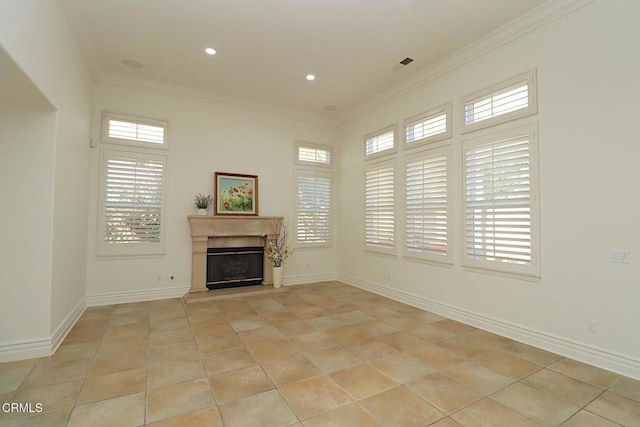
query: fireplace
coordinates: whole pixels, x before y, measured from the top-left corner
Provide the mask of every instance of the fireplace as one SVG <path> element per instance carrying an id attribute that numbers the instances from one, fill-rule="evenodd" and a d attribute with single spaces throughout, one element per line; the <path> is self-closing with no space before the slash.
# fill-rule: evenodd
<path id="1" fill-rule="evenodd" d="M 263 264 L 264 248 L 261 246 L 250 246 L 248 247 L 209 247 L 207 250 L 207 260 L 206 285 L 209 290 L 234 287 L 257 285 L 262 284 L 264 262 Z"/>
<path id="2" fill-rule="evenodd" d="M 220 280 L 209 280 L 208 274 L 209 250 L 221 248 L 222 251 L 229 251 L 233 248 L 259 247 L 262 251 L 265 242 L 277 238 L 273 233 L 282 223 L 284 217 L 242 216 L 189 216 L 188 220 L 191 228 L 192 252 L 191 279 L 191 294 L 205 292 L 211 289 L 209 282 L 216 282 Z M 256 277 L 257 284 L 268 285 L 272 284 L 272 268 L 266 257 L 262 253 L 262 280 L 258 282 Z"/>

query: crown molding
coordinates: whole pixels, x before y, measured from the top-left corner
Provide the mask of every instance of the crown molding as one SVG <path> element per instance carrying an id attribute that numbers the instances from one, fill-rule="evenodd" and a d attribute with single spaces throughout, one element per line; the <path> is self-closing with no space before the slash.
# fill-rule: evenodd
<path id="1" fill-rule="evenodd" d="M 337 127 L 337 121 L 321 116 L 290 109 L 259 103 L 236 97 L 218 94 L 208 91 L 190 88 L 154 80 L 135 77 L 119 73 L 111 72 L 102 72 L 95 78 L 95 82 L 116 86 L 153 92 L 161 94 L 167 94 L 188 99 L 195 99 L 219 105 L 262 113 L 298 121 L 308 122 L 333 127 Z"/>
<path id="2" fill-rule="evenodd" d="M 552 0 L 483 37 L 430 66 L 404 81 L 372 97 L 338 117 L 338 126 L 349 122 L 377 109 L 399 97 L 416 89 L 490 52 L 519 39 L 528 34 L 584 7 L 597 0 Z"/>

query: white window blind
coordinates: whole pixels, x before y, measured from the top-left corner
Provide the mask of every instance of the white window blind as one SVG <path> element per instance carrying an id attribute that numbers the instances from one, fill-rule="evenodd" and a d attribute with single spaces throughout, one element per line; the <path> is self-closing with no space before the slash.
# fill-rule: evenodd
<path id="1" fill-rule="evenodd" d="M 104 149 L 103 154 L 101 227 L 102 239 L 99 254 L 104 255 L 149 254 L 163 252 L 163 192 L 166 170 L 166 156 Z"/>
<path id="2" fill-rule="evenodd" d="M 388 128 L 365 137 L 365 156 L 370 156 L 381 153 L 390 152 L 396 148 L 395 141 L 395 128 Z"/>
<path id="3" fill-rule="evenodd" d="M 308 171 L 297 171 L 297 207 L 296 244 L 326 244 L 330 242 L 331 232 L 331 174 Z"/>
<path id="4" fill-rule="evenodd" d="M 331 150 L 327 148 L 321 148 L 317 147 L 305 146 L 300 145 L 298 148 L 298 160 L 301 162 L 315 163 L 318 164 L 327 165 L 331 164 Z"/>
<path id="5" fill-rule="evenodd" d="M 449 205 L 448 153 L 448 149 L 436 149 L 407 159 L 406 167 L 406 255 L 436 261 L 450 261 L 451 257 L 450 248 L 450 228 Z"/>
<path id="6" fill-rule="evenodd" d="M 464 112 L 464 125 L 465 131 L 474 130 L 528 115 L 537 113 L 537 105 L 535 101 L 535 85 L 534 70 L 472 95 L 463 98 Z"/>
<path id="7" fill-rule="evenodd" d="M 464 150 L 465 168 L 465 199 L 464 207 L 466 219 L 465 230 L 465 257 L 471 265 L 517 273 L 532 274 L 537 273 L 537 241 L 536 200 L 535 191 L 537 187 L 533 166 L 535 157 L 532 153 L 534 134 L 531 130 L 522 134 L 497 138 L 490 140 L 466 141 Z"/>
<path id="8" fill-rule="evenodd" d="M 103 141 L 106 142 L 153 146 L 160 148 L 166 144 L 166 135 L 167 123 L 162 121 L 123 115 L 105 112 L 103 115 Z"/>
<path id="9" fill-rule="evenodd" d="M 365 172 L 365 205 L 366 203 L 365 216 L 366 225 L 365 234 L 365 244 L 368 249 L 385 252 L 392 252 L 394 248 L 395 220 L 394 210 L 395 212 L 394 190 L 395 172 L 393 163 L 385 162 L 382 164 L 374 165 L 367 168 Z"/>
<path id="10" fill-rule="evenodd" d="M 405 131 L 405 143 L 415 145 L 440 140 L 451 136 L 450 113 L 451 109 L 451 105 L 439 108 L 430 112 L 419 115 L 406 120 L 404 127 Z"/>

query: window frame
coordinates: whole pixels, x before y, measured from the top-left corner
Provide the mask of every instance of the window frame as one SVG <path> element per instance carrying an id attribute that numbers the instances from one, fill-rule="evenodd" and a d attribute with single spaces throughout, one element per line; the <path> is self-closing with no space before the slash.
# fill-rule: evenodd
<path id="1" fill-rule="evenodd" d="M 294 161 L 297 165 L 310 167 L 317 168 L 325 168 L 332 169 L 334 160 L 333 155 L 333 146 L 312 143 L 301 141 L 295 141 Z M 317 150 L 323 150 L 329 152 L 329 163 L 311 161 L 300 160 L 300 148 L 307 148 Z"/>
<path id="2" fill-rule="evenodd" d="M 168 122 L 163 120 L 153 119 L 139 116 L 103 111 L 102 118 L 102 128 L 101 139 L 103 143 L 123 145 L 130 147 L 136 147 L 154 149 L 169 150 L 168 126 Z M 158 143 L 110 137 L 109 134 L 109 123 L 111 119 L 125 122 L 145 125 L 159 127 L 163 128 L 163 143 Z"/>
<path id="3" fill-rule="evenodd" d="M 539 198 L 539 148 L 537 122 L 533 122 L 508 129 L 501 129 L 497 131 L 467 138 L 462 141 L 462 227 L 462 267 L 469 269 L 484 272 L 491 272 L 512 277 L 537 280 L 541 277 L 540 254 L 540 236 L 541 232 Z M 468 205 L 467 198 L 467 172 L 468 166 L 466 158 L 469 149 L 484 145 L 495 144 L 502 141 L 515 140 L 524 137 L 528 138 L 529 207 L 530 223 L 530 252 L 531 260 L 530 264 L 520 264 L 503 262 L 496 260 L 477 259 L 469 256 L 467 252 L 468 248 L 469 234 L 467 228 L 467 209 Z"/>
<path id="4" fill-rule="evenodd" d="M 168 168 L 168 153 L 155 150 L 145 150 L 123 147 L 110 147 L 106 146 L 101 148 L 98 219 L 97 224 L 97 258 L 115 257 L 156 256 L 166 254 L 166 211 Z M 160 227 L 159 242 L 155 243 L 136 242 L 115 244 L 106 242 L 105 236 L 106 216 L 107 171 L 109 158 L 120 157 L 163 161 L 162 179 L 162 190 L 160 206 Z"/>
<path id="5" fill-rule="evenodd" d="M 537 114 L 538 110 L 536 67 L 526 72 L 500 82 L 481 90 L 475 92 L 461 98 L 461 133 L 463 134 L 483 129 L 532 115 Z M 490 118 L 468 124 L 466 122 L 466 115 L 467 105 L 485 99 L 522 82 L 527 82 L 528 98 L 528 103 L 527 107 L 490 117 Z"/>
<path id="6" fill-rule="evenodd" d="M 446 162 L 446 181 L 445 185 L 446 197 L 446 230 L 447 236 L 446 240 L 447 248 L 447 253 L 444 255 L 432 252 L 424 251 L 416 251 L 410 250 L 408 246 L 409 214 L 408 204 L 404 203 L 403 218 L 403 222 L 404 226 L 402 252 L 404 258 L 408 260 L 428 262 L 430 263 L 452 265 L 454 260 L 453 235 L 453 217 L 452 213 L 453 201 L 453 180 L 452 175 L 453 165 L 452 148 L 450 144 L 441 144 L 409 153 L 404 157 L 403 162 L 404 186 L 405 194 L 409 192 L 408 168 L 409 164 L 413 162 L 430 158 L 437 156 L 444 155 Z"/>
<path id="7" fill-rule="evenodd" d="M 325 167 L 314 168 L 306 167 L 297 167 L 294 172 L 294 177 L 295 205 L 294 248 L 314 248 L 331 247 L 333 244 L 334 220 L 334 182 L 333 171 Z M 320 177 L 327 178 L 329 182 L 329 187 L 328 232 L 328 237 L 326 241 L 318 242 L 301 242 L 298 238 L 298 223 L 300 211 L 299 206 L 298 190 L 301 176 L 316 177 Z"/>
<path id="8" fill-rule="evenodd" d="M 446 104 L 417 115 L 411 117 L 404 120 L 402 124 L 403 133 L 404 149 L 412 150 L 433 143 L 447 139 L 452 137 L 453 133 L 452 126 L 452 103 L 450 102 Z M 440 133 L 411 141 L 407 141 L 407 130 L 408 126 L 437 117 L 444 113 L 446 117 L 445 131 Z"/>
<path id="9" fill-rule="evenodd" d="M 368 161 L 391 155 L 397 153 L 398 149 L 398 128 L 397 124 L 394 124 L 373 132 L 365 135 L 363 149 L 365 161 Z M 367 142 L 368 140 L 385 134 L 391 132 L 392 132 L 393 136 L 393 146 L 390 148 L 368 154 L 367 153 Z"/>
<path id="10" fill-rule="evenodd" d="M 395 157 L 372 162 L 365 163 L 364 174 L 364 220 L 364 250 L 368 252 L 379 254 L 396 256 L 397 240 L 397 187 L 398 181 L 397 176 L 398 172 Z M 392 205 L 391 212 L 393 217 L 392 238 L 391 246 L 369 243 L 367 230 L 369 227 L 368 217 L 370 212 L 367 208 L 367 174 L 371 171 L 391 167 L 393 171 L 392 176 Z"/>

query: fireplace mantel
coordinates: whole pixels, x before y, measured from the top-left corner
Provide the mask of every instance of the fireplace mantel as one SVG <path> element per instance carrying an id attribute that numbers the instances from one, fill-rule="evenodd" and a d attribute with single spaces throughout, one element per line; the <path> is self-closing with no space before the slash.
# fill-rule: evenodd
<path id="1" fill-rule="evenodd" d="M 276 238 L 273 234 L 277 226 L 281 225 L 284 218 L 272 216 L 188 216 L 191 229 L 192 247 L 192 264 L 191 293 L 208 291 L 206 284 L 206 261 L 209 238 L 224 238 L 228 237 L 243 238 L 265 237 L 269 239 Z M 264 263 L 264 277 L 263 284 L 272 284 L 272 270 L 265 256 Z"/>

